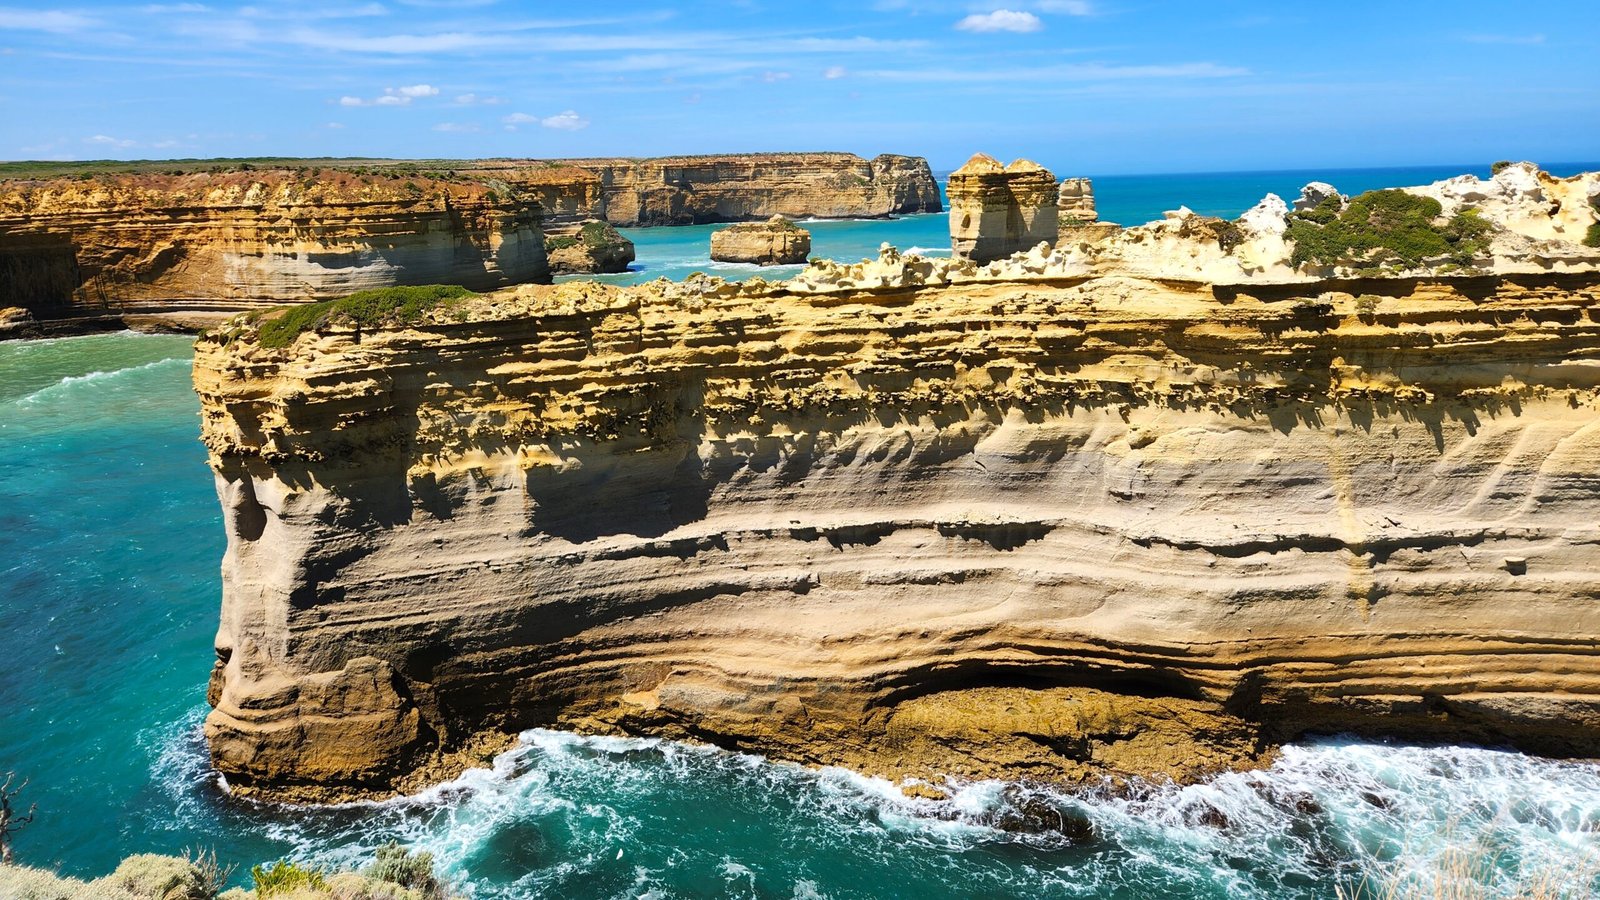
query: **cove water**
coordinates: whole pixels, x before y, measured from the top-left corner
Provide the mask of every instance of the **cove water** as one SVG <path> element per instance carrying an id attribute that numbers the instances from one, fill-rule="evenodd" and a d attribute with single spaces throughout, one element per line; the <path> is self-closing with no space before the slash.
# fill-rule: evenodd
<path id="1" fill-rule="evenodd" d="M 1426 896 L 1514 896 L 1531 882 L 1565 888 L 1571 897 L 1600 895 L 1600 767 L 1472 747 L 1394 745 L 1329 738 L 1289 746 L 1270 768 L 1185 788 L 1155 787 L 1130 796 L 1069 795 L 999 783 L 969 784 L 948 801 L 909 800 L 892 785 L 839 770 L 816 771 L 698 747 L 641 739 L 583 738 L 537 730 L 492 765 L 416 796 L 379 804 L 293 808 L 232 799 L 209 770 L 199 731 L 218 603 L 222 530 L 189 385 L 190 339 L 126 333 L 0 344 L 0 769 L 26 777 L 38 817 L 15 842 L 20 861 L 87 878 L 104 874 L 128 854 L 205 847 L 243 867 L 284 856 L 325 865 L 358 865 L 390 838 L 435 853 L 440 866 L 476 897 L 825 898 L 909 897 L 1328 898 L 1366 883 L 1375 897 L 1397 884 Z M 1096 182 L 1105 218 L 1137 221 L 1183 201 L 1199 211 L 1235 215 L 1269 190 L 1292 194 L 1304 180 L 1327 179 L 1347 192 L 1364 189 L 1349 173 L 1288 173 L 1274 176 L 1195 176 Z M 815 223 L 819 254 L 852 256 L 831 247 L 947 247 L 942 215 L 883 222 Z M 709 228 L 638 230 L 642 278 L 701 267 Z M 1365 186 L 1419 183 L 1457 170 L 1364 172 Z M 1030 835 L 1009 828 L 1021 808 L 1058 818 L 1064 827 Z M 1484 893 L 1446 893 L 1462 879 L 1484 886 Z"/>

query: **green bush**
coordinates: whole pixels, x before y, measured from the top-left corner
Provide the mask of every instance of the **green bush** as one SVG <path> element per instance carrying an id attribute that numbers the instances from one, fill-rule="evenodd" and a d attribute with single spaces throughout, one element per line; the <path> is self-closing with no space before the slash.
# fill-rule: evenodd
<path id="1" fill-rule="evenodd" d="M 365 328 L 386 324 L 410 324 L 419 321 L 426 312 L 442 306 L 447 308 L 464 299 L 479 296 L 474 292 L 455 285 L 427 285 L 383 288 L 360 291 L 338 300 L 282 307 L 278 313 L 268 312 L 259 325 L 258 340 L 262 347 L 275 348 L 288 347 L 300 334 L 336 320 L 347 320 Z"/>
<path id="2" fill-rule="evenodd" d="M 578 245 L 578 238 L 567 235 L 556 235 L 558 236 L 547 237 L 545 241 L 545 247 L 547 252 L 572 248 Z"/>
<path id="3" fill-rule="evenodd" d="M 1329 201 L 1291 215 L 1287 238 L 1295 243 L 1292 261 L 1296 266 L 1308 263 L 1331 265 L 1343 260 L 1361 261 L 1370 266 L 1418 267 L 1427 259 L 1442 257 L 1466 266 L 1487 249 L 1491 225 L 1470 209 L 1464 209 L 1442 225 L 1435 224 L 1443 209 L 1434 198 L 1413 195 L 1400 190 L 1390 189 L 1365 193 L 1351 200 L 1342 211 L 1333 212 Z"/>
<path id="4" fill-rule="evenodd" d="M 592 248 L 601 249 L 606 248 L 621 242 L 620 236 L 608 223 L 597 221 L 586 222 L 582 227 L 581 232 L 583 242 Z"/>
<path id="5" fill-rule="evenodd" d="M 429 895 L 437 895 L 440 891 L 440 884 L 433 870 L 433 855 L 427 852 L 409 853 L 395 841 L 377 849 L 375 862 L 364 871 L 365 876 L 372 879 L 391 883 Z"/>
<path id="6" fill-rule="evenodd" d="M 1495 175 L 1514 164 L 1509 160 L 1500 160 L 1495 162 L 1491 166 L 1491 173 Z"/>
<path id="7" fill-rule="evenodd" d="M 1600 247 L 1600 196 L 1590 199 L 1590 205 L 1596 214 L 1598 220 L 1589 226 L 1583 242 L 1585 246 L 1594 247 Z"/>
<path id="8" fill-rule="evenodd" d="M 301 889 L 320 890 L 327 886 L 325 873 L 319 869 L 301 866 L 293 862 L 282 860 L 264 866 L 256 865 L 251 871 L 257 896 L 264 899 L 278 894 L 289 894 Z"/>

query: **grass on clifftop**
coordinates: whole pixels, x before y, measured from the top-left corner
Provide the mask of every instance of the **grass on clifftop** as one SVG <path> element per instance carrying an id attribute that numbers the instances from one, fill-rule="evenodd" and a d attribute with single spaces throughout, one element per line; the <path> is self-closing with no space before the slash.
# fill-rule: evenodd
<path id="1" fill-rule="evenodd" d="M 1591 224 L 1587 230 L 1583 243 L 1587 246 L 1600 248 L 1600 218 L 1595 223 Z M 1600 217 L 1600 197 L 1591 198 L 1590 205 L 1598 217 Z"/>
<path id="2" fill-rule="evenodd" d="M 286 348 L 301 334 L 335 320 L 346 320 L 361 326 L 372 327 L 388 324 L 411 324 L 421 320 L 425 313 L 441 306 L 448 307 L 459 301 L 480 295 L 463 287 L 451 285 L 427 285 L 382 288 L 360 291 L 338 300 L 282 307 L 260 320 L 257 339 L 261 346 L 271 348 Z"/>
<path id="3" fill-rule="evenodd" d="M 1490 225 L 1473 210 L 1466 208 L 1441 225 L 1435 223 L 1443 212 L 1439 201 L 1394 189 L 1367 192 L 1354 198 L 1341 211 L 1337 197 L 1330 197 L 1315 208 L 1292 214 L 1286 236 L 1296 244 L 1291 262 L 1297 266 L 1309 263 L 1331 265 L 1352 260 L 1368 267 L 1395 265 L 1404 268 L 1418 268 L 1427 260 L 1443 257 L 1459 265 L 1468 265 L 1488 249 Z"/>

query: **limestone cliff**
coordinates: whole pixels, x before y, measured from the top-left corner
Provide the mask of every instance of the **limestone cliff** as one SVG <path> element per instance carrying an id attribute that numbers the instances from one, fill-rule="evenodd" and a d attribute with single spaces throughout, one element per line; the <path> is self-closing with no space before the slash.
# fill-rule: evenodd
<path id="1" fill-rule="evenodd" d="M 333 170 L 283 171 L 114 176 L 0 182 L 0 306 L 22 306 L 48 316 L 152 304 L 157 308 L 189 301 L 217 301 L 236 309 L 256 303 L 325 299 L 365 288 L 446 282 L 479 289 L 548 279 L 538 203 L 499 193 L 480 181 L 376 176 Z"/>
<path id="2" fill-rule="evenodd" d="M 550 270 L 554 274 L 588 274 L 625 272 L 636 257 L 635 245 L 608 223 L 598 219 L 588 219 L 566 225 L 546 226 L 545 246 Z"/>
<path id="3" fill-rule="evenodd" d="M 1000 774 L 1070 781 L 1108 773 L 1195 776 L 1311 729 L 1512 742 L 1537 751 L 1591 755 L 1600 729 L 1600 281 L 1595 271 L 1224 282 L 1116 270 L 1050 274 L 1024 257 L 928 283 L 929 262 L 888 252 L 867 267 L 816 267 L 789 283 L 524 286 L 469 301 L 415 326 L 355 330 L 332 324 L 279 351 L 260 347 L 248 320 L 199 341 L 194 376 L 229 539 L 207 733 L 215 762 L 235 785 L 307 791 L 386 787 L 472 737 L 546 723 L 697 738 L 806 762 L 839 762 L 890 775 Z"/>
<path id="4" fill-rule="evenodd" d="M 717 261 L 753 263 L 760 265 L 785 265 L 805 263 L 811 252 L 811 234 L 780 216 L 775 216 L 767 222 L 740 224 L 720 229 L 711 235 L 710 258 Z"/>
<path id="5" fill-rule="evenodd" d="M 560 161 L 560 165 L 588 171 L 599 179 L 607 219 L 616 226 L 673 225 L 764 220 L 776 214 L 791 218 L 857 218 L 940 211 L 942 207 L 938 188 L 925 159 L 884 154 L 869 160 L 845 153 L 772 153 L 763 154 L 626 159 L 581 159 Z"/>
<path id="6" fill-rule="evenodd" d="M 951 175 L 948 183 L 952 253 L 959 259 L 988 263 L 1041 244 L 1052 245 L 1057 241 L 1059 218 L 1059 189 L 1052 173 L 1030 161 L 1020 159 L 1003 167 L 995 158 L 979 153 Z"/>

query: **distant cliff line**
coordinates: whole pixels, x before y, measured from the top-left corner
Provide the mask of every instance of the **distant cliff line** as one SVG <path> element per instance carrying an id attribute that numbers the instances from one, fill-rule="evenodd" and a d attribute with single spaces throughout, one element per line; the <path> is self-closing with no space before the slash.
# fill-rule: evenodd
<path id="1" fill-rule="evenodd" d="M 553 273 L 621 270 L 633 256 L 629 243 L 611 231 L 602 252 L 554 255 L 593 231 L 583 224 L 664 225 L 763 220 L 773 216 L 833 218 L 881 217 L 942 210 L 939 188 L 922 158 L 886 155 L 869 160 L 843 153 L 791 153 L 603 160 L 343 161 L 324 166 L 321 161 L 176 161 L 119 165 L 3 164 L 0 172 L 0 309 L 15 308 L 36 319 L 99 316 L 111 320 L 128 313 L 215 315 L 273 303 L 319 301 L 370 288 L 448 283 L 479 290 L 548 280 Z"/>

